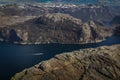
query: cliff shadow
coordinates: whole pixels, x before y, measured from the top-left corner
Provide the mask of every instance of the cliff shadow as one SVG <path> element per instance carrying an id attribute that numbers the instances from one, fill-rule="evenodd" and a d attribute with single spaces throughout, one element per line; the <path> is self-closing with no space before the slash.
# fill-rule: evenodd
<path id="1" fill-rule="evenodd" d="M 17 34 L 15 30 L 13 29 L 11 29 L 9 33 L 9 36 L 8 41 L 11 43 L 17 42 L 21 42 L 22 40 Z"/>

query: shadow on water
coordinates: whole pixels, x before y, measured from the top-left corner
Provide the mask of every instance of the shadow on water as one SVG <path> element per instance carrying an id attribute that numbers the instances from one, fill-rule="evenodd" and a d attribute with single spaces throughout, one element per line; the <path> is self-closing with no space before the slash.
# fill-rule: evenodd
<path id="1" fill-rule="evenodd" d="M 1 43 L 0 46 L 0 66 L 1 64 L 0 69 L 1 73 L 0 74 L 0 80 L 9 80 L 11 76 L 12 76 L 16 73 L 24 69 L 32 66 L 40 62 L 41 61 L 49 59 L 58 54 L 65 52 L 70 52 L 75 50 L 89 48 L 93 48 L 101 46 L 109 46 L 115 44 L 120 44 L 120 37 L 118 36 L 113 36 L 104 41 L 100 43 L 88 44 L 48 44 L 32 45 L 21 45 L 13 44 Z"/>

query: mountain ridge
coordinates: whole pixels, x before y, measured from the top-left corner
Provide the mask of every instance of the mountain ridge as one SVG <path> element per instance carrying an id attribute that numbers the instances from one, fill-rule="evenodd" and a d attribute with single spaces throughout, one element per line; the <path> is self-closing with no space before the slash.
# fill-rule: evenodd
<path id="1" fill-rule="evenodd" d="M 0 0 L 0 3 L 21 3 L 19 2 L 24 3 L 34 3 L 32 2 L 39 3 L 47 3 L 52 2 L 50 3 L 58 2 L 67 3 L 80 4 L 102 4 L 115 5 L 119 5 L 120 1 L 118 0 L 113 0 L 115 1 L 111 0 L 104 0 L 106 1 L 102 0 L 91 0 L 93 1 L 89 0 L 91 1 L 87 0 L 19 0 L 21 1 L 17 0 Z"/>
<path id="2" fill-rule="evenodd" d="M 108 37 L 112 35 L 110 28 L 106 28 L 98 22 L 93 21 L 85 22 L 85 23 L 83 22 L 79 19 L 73 17 L 67 14 L 58 13 L 54 13 L 52 14 L 46 14 L 39 17 L 38 18 L 34 18 L 19 24 L 13 25 L 6 27 L 1 28 L 0 33 L 1 34 L 0 37 L 2 41 L 8 42 L 29 44 L 33 44 L 50 43 L 56 43 L 75 44 L 73 43 L 78 44 L 87 43 L 100 42 L 104 40 Z M 22 42 L 19 42 L 20 41 Z"/>
<path id="3" fill-rule="evenodd" d="M 115 16 L 119 16 L 120 14 L 120 9 L 119 11 L 120 7 L 118 6 L 104 6 L 100 5 L 102 6 L 96 5 L 77 5 L 61 4 L 57 4 L 51 3 L 53 4 L 18 4 L 20 5 L 16 4 L 6 5 L 0 6 L 0 16 L 39 16 L 43 14 L 53 13 L 57 13 L 70 14 L 70 15 L 80 19 L 83 21 L 86 21 L 84 22 L 91 20 L 91 19 L 94 20 L 104 23 L 105 22 L 110 22 Z"/>

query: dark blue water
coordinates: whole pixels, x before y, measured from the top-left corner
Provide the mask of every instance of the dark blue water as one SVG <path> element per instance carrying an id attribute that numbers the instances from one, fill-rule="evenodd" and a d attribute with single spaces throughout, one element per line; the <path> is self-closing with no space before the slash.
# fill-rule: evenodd
<path id="1" fill-rule="evenodd" d="M 91 48 L 95 48 L 95 47 L 107 45 L 108 46 L 115 44 L 120 44 L 120 37 L 116 36 L 111 36 L 113 37 L 109 38 L 105 41 L 100 43 L 88 44 L 76 45 L 78 44 L 53 44 L 31 45 L 19 45 L 11 44 L 1 43 L 0 46 L 0 80 L 9 80 L 11 76 L 12 76 L 16 73 L 19 72 L 24 69 L 32 66 L 40 62 L 41 61 L 46 60 L 51 58 L 57 54 L 59 54 L 63 52 L 68 52 L 80 49 Z M 40 54 L 43 53 L 42 55 L 37 55 Z"/>

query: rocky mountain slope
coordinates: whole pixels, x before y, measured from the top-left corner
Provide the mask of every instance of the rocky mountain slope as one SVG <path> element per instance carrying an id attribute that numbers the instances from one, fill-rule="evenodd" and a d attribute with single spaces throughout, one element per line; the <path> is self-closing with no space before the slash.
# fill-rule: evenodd
<path id="1" fill-rule="evenodd" d="M 20 23 L 22 23 L 30 19 L 35 18 L 35 16 L 0 16 L 0 27 L 4 27 L 15 24 Z"/>
<path id="2" fill-rule="evenodd" d="M 66 14 L 56 13 L 52 14 L 47 14 L 40 16 L 40 17 L 29 20 L 23 23 L 18 24 L 6 27 L 0 29 L 0 39 L 1 41 L 18 43 L 31 44 L 49 43 L 58 43 L 73 44 L 73 43 L 77 44 L 88 43 L 99 42 L 104 40 L 108 37 L 111 36 L 111 32 L 110 28 L 106 28 L 100 23 L 95 21 L 83 22 L 79 19 L 78 19 Z"/>
<path id="3" fill-rule="evenodd" d="M 119 26 L 120 24 L 120 16 L 115 16 L 110 23 L 114 26 Z"/>
<path id="4" fill-rule="evenodd" d="M 120 26 L 116 26 L 118 27 L 115 27 L 114 32 L 114 34 L 120 36 Z"/>
<path id="5" fill-rule="evenodd" d="M 5 5 L 0 7 L 0 15 L 19 16 L 38 16 L 42 14 L 53 13 L 59 13 L 70 14 L 70 15 L 80 19 L 82 19 L 82 21 L 87 21 L 91 19 L 103 22 L 105 21 L 109 21 L 108 22 L 112 20 L 115 16 L 120 15 L 120 6 L 110 6 L 94 5 L 76 5 L 76 7 L 73 3 L 74 6 L 72 6 L 64 4 L 54 4 L 54 2 L 51 6 L 51 4 L 32 4 L 34 5 L 30 4 L 20 4 L 22 5 L 17 4 Z"/>
<path id="6" fill-rule="evenodd" d="M 120 16 L 115 16 L 117 17 L 114 17 L 110 23 L 112 25 L 114 32 L 115 35 L 120 35 Z"/>
<path id="7" fill-rule="evenodd" d="M 21 72 L 16 74 L 15 76 L 10 79 L 13 80 L 120 80 L 120 62 L 119 64 L 120 58 L 120 45 L 114 45 L 112 46 L 106 46 L 95 48 L 82 49 L 77 51 L 65 53 L 63 53 L 59 55 L 57 55 L 53 58 L 49 60 L 41 62 L 38 64 L 30 68 L 26 69 Z"/>

